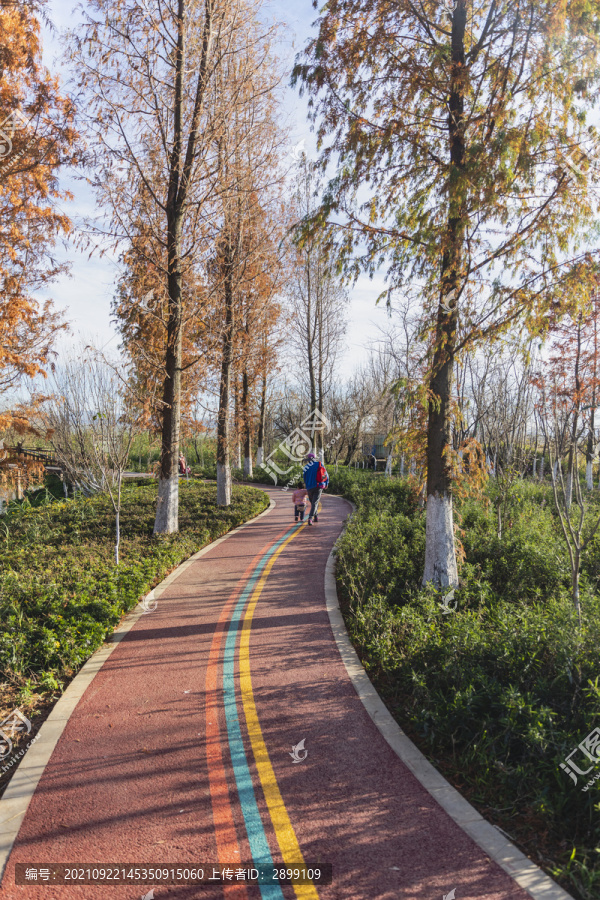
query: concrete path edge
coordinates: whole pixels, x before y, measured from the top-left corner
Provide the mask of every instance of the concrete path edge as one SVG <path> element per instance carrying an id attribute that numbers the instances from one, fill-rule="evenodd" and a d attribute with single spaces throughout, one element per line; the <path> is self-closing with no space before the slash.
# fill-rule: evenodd
<path id="1" fill-rule="evenodd" d="M 15 841 L 33 795 L 45 769 L 70 717 L 84 693 L 117 645 L 146 612 L 140 605 L 142 601 L 155 601 L 195 561 L 223 542 L 271 512 L 276 504 L 270 497 L 269 507 L 256 516 L 205 546 L 178 566 L 128 613 L 106 643 L 89 658 L 58 700 L 36 736 L 35 743 L 26 752 L 0 800 L 0 886 Z"/>
<path id="2" fill-rule="evenodd" d="M 557 884 L 505 837 L 502 832 L 482 817 L 477 811 L 434 767 L 401 729 L 375 690 L 349 638 L 339 604 L 335 573 L 335 545 L 328 558 L 325 574 L 325 589 L 326 603 L 332 630 L 340 655 L 355 689 L 369 716 L 392 749 L 428 792 L 464 832 L 522 888 L 535 900 L 573 900 L 572 896 Z M 355 504 L 345 500 L 352 506 L 353 514 L 356 510 Z"/>

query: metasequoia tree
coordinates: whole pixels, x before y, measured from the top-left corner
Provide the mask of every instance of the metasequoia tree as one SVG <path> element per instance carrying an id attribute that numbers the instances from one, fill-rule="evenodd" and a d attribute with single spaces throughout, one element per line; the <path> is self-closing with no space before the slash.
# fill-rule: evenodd
<path id="1" fill-rule="evenodd" d="M 150 229 L 140 221 L 138 234 L 133 237 L 131 248 L 123 254 L 121 260 L 125 271 L 119 280 L 117 293 L 113 302 L 113 311 L 124 349 L 133 366 L 139 406 L 146 409 L 147 425 L 156 433 L 160 433 L 164 403 L 161 395 L 165 377 L 165 345 L 168 334 L 169 308 L 163 277 L 166 270 L 166 258 L 160 243 Z M 216 311 L 215 298 L 200 270 L 189 270 L 182 289 L 182 303 L 184 311 L 182 321 L 181 379 L 180 410 L 182 439 L 186 433 L 185 423 L 194 421 L 192 409 L 196 399 L 198 383 L 203 382 L 215 357 L 215 341 L 208 323 L 213 322 Z M 151 397 L 153 401 L 150 408 L 147 401 Z"/>
<path id="2" fill-rule="evenodd" d="M 231 498 L 230 429 L 230 408 L 232 377 L 236 367 L 244 369 L 236 355 L 240 333 L 245 332 L 247 340 L 253 336 L 252 318 L 262 302 L 256 283 L 262 266 L 268 263 L 269 250 L 274 244 L 273 238 L 279 226 L 261 225 L 272 216 L 280 217 L 280 198 L 283 181 L 278 164 L 284 136 L 275 123 L 276 90 L 280 79 L 271 52 L 273 29 L 266 30 L 256 21 L 247 23 L 246 31 L 237 35 L 236 54 L 229 57 L 219 73 L 222 91 L 228 98 L 229 117 L 219 137 L 218 217 L 221 224 L 213 273 L 221 300 L 222 344 L 217 425 L 217 504 L 229 506 Z M 267 287 L 267 296 L 272 296 L 272 287 Z M 260 333 L 255 342 L 260 346 Z"/>
<path id="3" fill-rule="evenodd" d="M 390 325 L 385 329 L 381 329 L 381 337 L 373 350 L 372 367 L 382 371 L 382 393 L 386 399 L 387 417 L 390 446 L 388 472 L 391 468 L 391 454 L 393 446 L 401 452 L 400 467 L 403 476 L 406 458 L 420 471 L 425 471 L 426 419 L 426 368 L 427 346 L 423 339 L 423 320 L 407 297 L 393 302 L 391 296 L 389 306 L 392 317 Z"/>
<path id="4" fill-rule="evenodd" d="M 269 387 L 273 378 L 281 370 L 278 355 L 283 342 L 282 325 L 285 320 L 278 303 L 274 310 L 275 315 L 271 317 L 268 311 L 265 323 L 268 327 L 264 327 L 260 346 L 255 349 L 258 355 L 257 366 L 260 382 L 260 391 L 258 409 L 256 466 L 261 467 L 265 458 L 265 441 Z"/>
<path id="5" fill-rule="evenodd" d="M 76 163 L 76 134 L 72 126 L 73 104 L 59 93 L 58 80 L 43 67 L 38 14 L 43 11 L 43 3 L 0 1 L 0 394 L 12 387 L 22 377 L 44 373 L 57 331 L 62 324 L 50 301 L 41 303 L 34 298 L 35 291 L 43 289 L 65 268 L 53 258 L 52 251 L 57 239 L 70 231 L 70 221 L 59 209 L 58 202 L 71 196 L 58 188 L 57 171 L 63 163 Z M 0 416 L 2 428 L 11 422 L 9 413 Z"/>
<path id="6" fill-rule="evenodd" d="M 335 364 L 339 357 L 347 325 L 346 309 L 349 298 L 337 279 L 332 261 L 329 257 L 320 236 L 316 235 L 304 241 L 295 249 L 288 289 L 290 313 L 290 333 L 301 372 L 306 372 L 306 383 L 302 385 L 308 392 L 311 412 L 317 410 L 323 416 L 325 400 L 331 389 Z M 314 196 L 317 185 L 312 165 L 302 153 L 296 181 L 295 201 L 299 220 L 314 214 L 316 207 Z M 322 450 L 323 435 L 321 431 L 315 431 L 316 451 Z"/>
<path id="7" fill-rule="evenodd" d="M 598 295 L 595 291 L 589 301 L 578 304 L 579 308 L 554 317 L 550 333 L 552 338 L 551 351 L 535 381 L 542 392 L 541 411 L 548 405 L 553 417 L 554 453 L 558 467 L 566 455 L 565 489 L 564 494 L 566 510 L 570 508 L 573 492 L 573 481 L 578 479 L 579 475 L 576 464 L 577 446 L 585 434 L 586 480 L 589 490 L 593 486 L 592 473 L 592 463 L 595 449 L 595 431 L 596 409 L 599 395 L 598 336 L 600 305 Z"/>
<path id="8" fill-rule="evenodd" d="M 109 224 L 104 233 L 116 248 L 122 241 L 132 253 L 141 247 L 135 241 L 142 223 L 153 230 L 152 240 L 141 243 L 144 249 L 162 247 L 162 261 L 154 251 L 150 260 L 163 285 L 155 301 L 164 304 L 164 375 L 160 413 L 162 438 L 155 534 L 178 531 L 179 454 L 184 333 L 186 324 L 185 293 L 196 276 L 196 259 L 216 237 L 218 223 L 213 225 L 215 174 L 218 169 L 218 139 L 229 114 L 222 91 L 215 93 L 217 75 L 235 44 L 235 35 L 246 30 L 249 13 L 241 0 L 90 0 L 85 27 L 72 35 L 73 56 L 81 73 L 80 84 L 89 115 L 89 127 L 94 138 L 96 183 L 100 201 L 108 211 Z"/>
<path id="9" fill-rule="evenodd" d="M 340 167 L 331 179 L 318 214 L 305 222 L 307 236 L 325 227 L 332 258 L 338 255 L 349 277 L 374 272 L 385 262 L 390 289 L 418 285 L 432 329 L 428 390 L 427 468 L 427 532 L 424 583 L 457 584 L 452 501 L 451 433 L 455 358 L 466 345 L 493 337 L 524 316 L 532 332 L 539 327 L 552 292 L 560 292 L 564 257 L 576 253 L 576 238 L 597 207 L 588 186 L 594 172 L 586 157 L 586 111 L 598 102 L 600 8 L 595 4 L 556 4 L 550 0 L 516 0 L 510 3 L 457 0 L 451 12 L 437 0 L 327 0 L 318 23 L 319 32 L 295 67 L 294 78 L 311 94 L 324 167 L 340 158 Z"/>
<path id="10" fill-rule="evenodd" d="M 255 409 L 257 404 L 256 389 L 260 385 L 260 399 L 258 405 L 258 438 L 260 450 L 264 439 L 264 421 L 266 401 L 267 381 L 274 362 L 267 355 L 268 350 L 273 350 L 274 335 L 277 329 L 281 308 L 275 297 L 283 280 L 285 269 L 276 245 L 258 228 L 250 233 L 256 244 L 255 258 L 247 268 L 245 284 L 241 292 L 241 326 L 239 338 L 239 365 L 242 375 L 242 385 L 240 402 L 244 476 L 253 476 L 252 450 L 254 442 Z M 272 222 L 276 223 L 277 219 L 273 217 Z M 262 252 L 258 251 L 262 244 Z"/>

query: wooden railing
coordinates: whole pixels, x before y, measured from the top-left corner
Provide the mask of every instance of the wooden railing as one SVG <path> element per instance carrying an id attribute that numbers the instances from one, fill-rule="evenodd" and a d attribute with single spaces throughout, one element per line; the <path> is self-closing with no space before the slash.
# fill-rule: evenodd
<path id="1" fill-rule="evenodd" d="M 58 464 L 58 459 L 52 451 L 42 450 L 35 448 L 26 448 L 19 446 L 14 447 L 5 447 L 4 449 L 14 456 L 24 455 L 24 457 L 38 460 L 46 465 L 57 466 Z"/>

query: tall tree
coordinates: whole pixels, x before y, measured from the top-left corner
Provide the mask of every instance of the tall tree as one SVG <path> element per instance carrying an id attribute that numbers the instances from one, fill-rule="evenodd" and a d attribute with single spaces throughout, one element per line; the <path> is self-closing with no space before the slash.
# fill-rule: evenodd
<path id="1" fill-rule="evenodd" d="M 54 339 L 62 323 L 50 300 L 40 304 L 34 293 L 44 288 L 65 268 L 52 255 L 57 238 L 70 232 L 71 223 L 58 204 L 71 195 L 59 189 L 58 176 L 60 165 L 77 163 L 77 136 L 73 126 L 74 109 L 71 101 L 60 94 L 58 81 L 42 65 L 39 15 L 43 13 L 43 3 L 11 2 L 0 0 L 0 394 L 12 387 L 21 377 L 45 372 Z M 10 421 L 10 414 L 0 415 L 0 424 L 4 426 Z"/>
<path id="2" fill-rule="evenodd" d="M 525 315 L 532 330 L 539 329 L 552 287 L 560 284 L 565 253 L 572 253 L 583 223 L 591 221 L 597 202 L 588 189 L 593 170 L 586 158 L 586 111 L 598 103 L 600 5 L 556 4 L 551 0 L 516 0 L 511 4 L 455 1 L 453 12 L 434 0 L 416 6 L 411 0 L 327 0 L 318 21 L 319 30 L 293 75 L 311 95 L 321 143 L 323 169 L 338 156 L 341 164 L 330 182 L 320 212 L 307 223 L 307 233 L 327 226 L 332 255 L 339 254 L 348 275 L 373 274 L 385 260 L 390 288 L 419 284 L 432 327 L 427 448 L 427 542 L 423 580 L 445 585 L 457 583 L 452 500 L 451 436 L 454 359 L 467 344 L 492 337 Z"/>
<path id="3" fill-rule="evenodd" d="M 348 297 L 336 276 L 334 261 L 329 257 L 321 236 L 315 235 L 304 241 L 296 248 L 288 290 L 290 305 L 290 332 L 297 357 L 301 364 L 300 371 L 307 375 L 300 379 L 308 390 L 310 409 L 323 415 L 325 401 L 331 390 L 336 361 L 338 361 L 347 325 L 346 309 Z M 302 153 L 296 183 L 295 200 L 298 217 L 302 220 L 314 214 L 316 207 L 315 195 L 318 185 L 313 166 Z M 315 436 L 316 451 L 322 451 L 322 430 L 316 430 Z"/>
<path id="4" fill-rule="evenodd" d="M 573 480 L 579 478 L 576 467 L 577 447 L 582 427 L 586 430 L 586 479 L 589 488 L 592 484 L 591 467 L 595 444 L 595 427 L 596 405 L 600 387 L 598 367 L 598 321 L 600 306 L 598 295 L 596 291 L 586 303 L 584 298 L 571 298 L 571 311 L 561 313 L 559 309 L 551 324 L 552 342 L 549 355 L 543 364 L 541 376 L 534 379 L 543 391 L 542 410 L 546 403 L 550 405 L 554 422 L 555 454 L 559 465 L 562 456 L 566 454 L 566 464 L 564 497 L 566 509 L 570 509 L 573 493 Z"/>
<path id="5" fill-rule="evenodd" d="M 161 411 L 162 441 L 155 534 L 178 531 L 179 457 L 183 338 L 185 327 L 185 282 L 194 276 L 196 255 L 207 240 L 207 224 L 212 210 L 217 137 L 227 116 L 222 96 L 215 97 L 213 88 L 217 72 L 230 49 L 231 34 L 245 25 L 243 5 L 235 0 L 159 0 L 151 4 L 138 0 L 91 0 L 84 29 L 72 34 L 73 55 L 81 70 L 81 88 L 87 103 L 90 129 L 94 137 L 97 163 L 95 183 L 101 200 L 110 212 L 109 236 L 115 245 L 124 241 L 135 251 L 141 212 L 155 229 L 156 240 L 162 245 L 165 262 L 162 267 L 163 293 L 167 304 L 164 346 L 164 376 Z"/>
<path id="6" fill-rule="evenodd" d="M 273 234 L 279 226 L 283 174 L 278 165 L 285 134 L 276 124 L 276 96 L 280 75 L 271 51 L 275 30 L 262 27 L 257 19 L 248 20 L 245 32 L 236 36 L 235 51 L 222 69 L 223 91 L 227 93 L 229 116 L 219 139 L 218 215 L 221 226 L 217 257 L 217 269 L 223 313 L 221 369 L 217 426 L 217 504 L 227 506 L 231 500 L 230 432 L 230 407 L 232 378 L 235 369 L 242 371 L 241 360 L 236 358 L 240 334 L 245 331 L 244 304 L 250 314 L 249 302 L 256 300 L 256 279 L 260 265 L 266 263 L 265 248 L 273 245 Z M 265 229 L 259 224 L 266 219 L 275 221 Z M 260 335 L 252 335 L 260 344 Z M 248 338 L 251 333 L 248 323 Z"/>

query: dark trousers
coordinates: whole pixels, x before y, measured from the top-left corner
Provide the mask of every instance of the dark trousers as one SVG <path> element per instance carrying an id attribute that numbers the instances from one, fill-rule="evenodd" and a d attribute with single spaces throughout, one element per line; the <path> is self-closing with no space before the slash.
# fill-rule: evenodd
<path id="1" fill-rule="evenodd" d="M 304 517 L 305 509 L 304 503 L 299 505 L 295 505 L 295 518 L 301 520 L 299 521 L 303 521 Z"/>
<path id="2" fill-rule="evenodd" d="M 318 508 L 318 504 L 322 494 L 322 489 L 317 487 L 308 490 L 308 497 L 311 503 L 311 507 L 309 513 L 309 519 L 314 517 L 317 513 Z"/>

